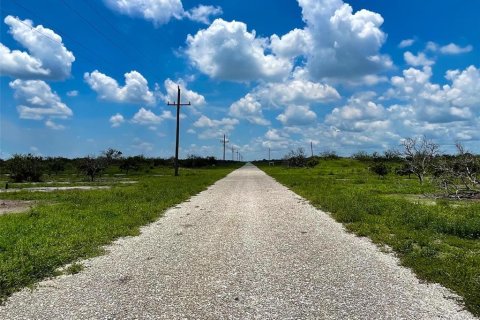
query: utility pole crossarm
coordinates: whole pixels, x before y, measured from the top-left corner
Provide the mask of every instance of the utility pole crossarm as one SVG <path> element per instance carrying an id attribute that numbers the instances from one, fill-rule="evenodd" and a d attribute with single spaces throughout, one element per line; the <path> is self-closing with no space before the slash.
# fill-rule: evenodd
<path id="1" fill-rule="evenodd" d="M 179 144 L 179 140 L 180 112 L 180 107 L 183 106 L 187 106 L 191 105 L 190 101 L 187 103 L 182 104 L 181 101 L 181 94 L 180 96 L 181 91 L 179 86 L 178 85 L 178 90 L 177 101 L 173 103 L 167 102 L 167 105 L 174 106 L 178 107 L 177 108 L 176 127 L 176 141 L 175 160 L 174 164 L 175 170 L 175 176 L 178 176 L 178 172 L 179 164 L 178 160 Z"/>
<path id="2" fill-rule="evenodd" d="M 226 145 L 229 141 L 226 137 L 225 133 L 223 136 L 223 139 L 219 141 L 222 143 L 223 143 L 223 161 L 227 160 L 226 159 L 225 157 Z"/>

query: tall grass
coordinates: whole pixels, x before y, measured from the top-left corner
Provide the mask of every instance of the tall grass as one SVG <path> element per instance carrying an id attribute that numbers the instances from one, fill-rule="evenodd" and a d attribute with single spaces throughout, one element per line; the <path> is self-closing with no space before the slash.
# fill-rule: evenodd
<path id="1" fill-rule="evenodd" d="M 417 180 L 390 175 L 385 179 L 380 179 L 369 172 L 366 165 L 356 160 L 341 159 L 339 160 L 322 160 L 315 169 L 289 169 L 282 167 L 271 167 L 260 165 L 263 170 L 280 182 L 307 199 L 314 205 L 330 213 L 338 221 L 343 223 L 350 230 L 360 236 L 367 236 L 376 243 L 389 245 L 398 255 L 402 264 L 413 269 L 420 278 L 441 284 L 453 290 L 464 298 L 465 306 L 476 315 L 480 315 L 480 202 L 460 202 L 445 200 L 438 201 L 430 200 L 425 202 L 421 195 L 435 192 L 434 188 L 428 184 L 421 186 Z"/>

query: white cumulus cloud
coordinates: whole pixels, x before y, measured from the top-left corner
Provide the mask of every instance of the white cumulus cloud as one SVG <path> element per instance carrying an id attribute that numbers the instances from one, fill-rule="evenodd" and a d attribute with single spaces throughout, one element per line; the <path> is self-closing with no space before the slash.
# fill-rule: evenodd
<path id="1" fill-rule="evenodd" d="M 210 17 L 215 16 L 221 15 L 223 12 L 221 8 L 221 7 L 216 6 L 204 5 L 200 5 L 198 6 L 193 8 L 185 12 L 185 14 L 184 14 L 188 19 L 206 24 L 210 24 Z"/>
<path id="2" fill-rule="evenodd" d="M 230 126 L 230 127 L 235 125 L 238 124 L 238 120 L 229 118 L 224 118 L 220 120 L 213 120 L 204 115 L 202 115 L 194 124 L 195 127 L 202 128 L 213 128 L 221 126 Z"/>
<path id="3" fill-rule="evenodd" d="M 120 114 L 118 113 L 110 117 L 109 122 L 110 122 L 112 127 L 118 127 L 125 122 L 125 118 Z"/>
<path id="4" fill-rule="evenodd" d="M 45 121 L 45 125 L 49 128 L 53 130 L 64 130 L 66 126 L 59 124 L 56 123 L 50 119 L 49 119 Z"/>
<path id="5" fill-rule="evenodd" d="M 413 39 L 404 39 L 406 40 L 402 40 L 399 44 L 398 47 L 401 48 L 406 48 L 412 46 L 415 42 L 415 40 Z"/>
<path id="6" fill-rule="evenodd" d="M 467 53 L 472 51 L 473 50 L 473 46 L 472 45 L 468 45 L 464 47 L 462 47 L 454 43 L 451 43 L 447 45 L 442 46 L 432 41 L 429 41 L 426 46 L 426 50 L 428 50 L 434 52 L 440 52 L 441 54 L 448 55 L 455 55 Z"/>
<path id="7" fill-rule="evenodd" d="M 461 47 L 453 43 L 451 43 L 447 45 L 440 48 L 440 52 L 444 54 L 454 55 L 459 54 L 471 52 L 473 50 L 473 46 L 469 45 L 465 47 Z"/>
<path id="8" fill-rule="evenodd" d="M 31 56 L 28 53 L 17 50 L 12 51 L 7 47 L 0 43 L 0 73 L 3 75 L 8 75 L 12 77 L 20 78 L 37 77 L 47 77 L 50 71 L 42 67 L 42 62 L 38 59 Z"/>
<path id="9" fill-rule="evenodd" d="M 17 50 L 11 50 L 4 45 L 0 43 L 0 73 L 9 76 L 22 79 L 40 79 L 61 80 L 70 76 L 72 63 L 76 60 L 73 53 L 67 50 L 62 42 L 62 38 L 52 30 L 39 25 L 34 27 L 31 20 L 21 20 L 8 14 L 3 21 L 9 26 L 8 32 L 12 35 L 15 40 L 28 50 L 29 53 Z"/>
<path id="10" fill-rule="evenodd" d="M 132 71 L 128 73 L 125 73 L 125 86 L 120 86 L 116 80 L 96 70 L 91 73 L 84 73 L 84 79 L 91 88 L 98 93 L 100 99 L 120 103 L 138 103 L 155 104 L 155 96 L 149 89 L 147 80 L 137 71 Z"/>
<path id="11" fill-rule="evenodd" d="M 166 102 L 170 102 L 172 103 L 177 100 L 178 91 L 178 87 L 180 87 L 181 93 L 181 103 L 186 103 L 191 102 L 193 107 L 203 106 L 206 102 L 204 96 L 198 93 L 191 90 L 187 89 L 186 84 L 183 80 L 174 81 L 170 79 L 166 79 L 164 82 L 164 86 L 167 94 L 163 97 Z"/>
<path id="12" fill-rule="evenodd" d="M 365 93 L 360 93 L 351 97 L 345 106 L 333 109 L 331 113 L 327 115 L 325 123 L 334 127 L 342 131 L 353 131 L 351 132 L 379 129 L 379 127 L 384 128 L 383 126 L 389 124 L 386 121 L 386 112 L 383 106 L 372 101 L 375 97 L 374 92 L 367 92 Z"/>
<path id="13" fill-rule="evenodd" d="M 272 141 L 279 141 L 284 140 L 289 137 L 288 133 L 282 131 L 278 129 L 272 128 L 274 129 L 269 129 L 265 134 L 265 138 Z"/>
<path id="14" fill-rule="evenodd" d="M 316 118 L 315 113 L 310 110 L 310 105 L 314 104 L 330 102 L 340 99 L 340 96 L 336 89 L 330 86 L 302 79 L 291 79 L 284 82 L 271 82 L 260 85 L 242 98 L 235 102 L 230 107 L 230 115 L 241 119 L 245 119 L 251 123 L 261 125 L 268 125 L 271 123 L 263 117 L 262 109 L 267 108 L 286 108 L 290 107 L 285 113 L 278 118 L 282 123 L 302 123 Z M 307 113 L 302 120 L 297 113 L 303 110 Z"/>
<path id="15" fill-rule="evenodd" d="M 475 108 L 479 114 L 480 112 L 480 69 L 474 66 L 470 66 L 463 71 L 459 70 L 451 70 L 446 73 L 446 79 L 450 80 L 453 84 L 447 85 L 443 88 L 446 93 L 447 99 L 451 101 L 453 105 L 461 107 L 468 107 Z"/>
<path id="16" fill-rule="evenodd" d="M 17 109 L 21 119 L 41 120 L 46 119 L 46 125 L 51 128 L 58 129 L 62 128 L 58 125 L 54 125 L 53 118 L 65 119 L 70 118 L 73 114 L 72 110 L 67 105 L 61 101 L 60 97 L 54 92 L 53 92 L 48 84 L 41 80 L 24 80 L 18 79 L 13 81 L 8 85 L 15 91 L 14 96 L 18 103 Z"/>
<path id="17" fill-rule="evenodd" d="M 271 82 L 260 86 L 254 91 L 254 95 L 265 104 L 276 106 L 285 106 L 293 104 L 298 105 L 304 105 L 314 103 L 323 103 L 333 101 L 340 99 L 340 96 L 336 89 L 328 85 L 323 84 L 301 79 L 294 79 L 288 81 L 276 83 Z"/>
<path id="18" fill-rule="evenodd" d="M 186 53 L 193 64 L 202 72 L 213 78 L 222 80 L 241 81 L 249 81 L 263 79 L 269 80 L 285 78 L 291 70 L 292 66 L 290 61 L 266 52 L 269 44 L 267 39 L 261 38 L 257 38 L 255 31 L 249 32 L 245 23 L 234 21 L 229 22 L 222 19 L 216 19 L 208 28 L 199 31 L 193 36 L 188 34 Z"/>
<path id="19" fill-rule="evenodd" d="M 409 51 L 408 51 L 404 53 L 404 58 L 407 64 L 417 67 L 418 66 L 430 66 L 432 65 L 436 62 L 432 60 L 427 58 L 427 57 L 424 52 L 423 54 L 422 52 L 415 55 Z"/>
<path id="20" fill-rule="evenodd" d="M 223 118 L 220 120 L 212 119 L 204 115 L 203 115 L 193 124 L 195 128 L 205 129 L 198 135 L 200 139 L 210 139 L 220 137 L 224 134 L 227 134 L 232 131 L 239 122 L 237 119 L 227 118 Z"/>
<path id="21" fill-rule="evenodd" d="M 160 124 L 163 120 L 168 119 L 175 119 L 170 111 L 163 111 L 161 115 L 158 115 L 154 113 L 150 110 L 148 110 L 142 107 L 133 117 L 131 122 L 142 125 L 153 126 Z"/>
<path id="22" fill-rule="evenodd" d="M 152 22 L 156 26 L 168 23 L 172 18 L 181 19 L 184 13 L 183 6 L 181 0 L 104 0 L 108 7 L 120 13 L 133 17 L 139 17 Z"/>
<path id="23" fill-rule="evenodd" d="M 253 145 L 260 143 L 262 148 L 270 148 L 272 152 L 272 150 L 287 149 L 292 143 L 291 139 L 288 133 L 284 130 L 279 129 L 271 128 L 265 134 L 263 138 L 257 138 Z M 270 154 L 271 158 L 274 158 L 276 156 L 271 154 Z"/>
<path id="24" fill-rule="evenodd" d="M 480 97 L 480 70 L 473 66 L 471 66 L 462 71 L 458 70 L 451 70 L 446 72 L 446 79 L 451 81 L 451 84 L 441 86 L 431 82 L 432 72 L 431 67 L 425 67 L 421 70 L 413 68 L 403 71 L 403 77 L 393 77 L 392 82 L 393 88 L 386 94 L 395 99 L 400 99 L 406 101 L 403 105 L 392 107 L 398 117 L 404 119 L 427 122 L 431 124 L 450 123 L 457 121 L 471 121 L 474 117 L 474 115 L 479 113 Z"/>
<path id="25" fill-rule="evenodd" d="M 317 115 L 307 106 L 302 106 L 290 105 L 285 109 L 284 113 L 278 115 L 276 119 L 280 121 L 283 125 L 288 126 L 299 126 L 310 125 L 316 121 Z"/>
<path id="26" fill-rule="evenodd" d="M 303 19 L 306 23 L 305 32 L 311 40 L 304 41 L 311 44 L 306 53 L 307 60 L 306 67 L 313 79 L 358 77 L 377 72 L 392 67 L 392 62 L 388 56 L 380 54 L 380 50 L 386 39 L 386 34 L 380 29 L 384 21 L 380 14 L 365 10 L 354 12 L 351 6 L 340 0 L 298 0 L 302 10 Z"/>
<path id="27" fill-rule="evenodd" d="M 258 102 L 254 95 L 249 93 L 246 96 L 235 102 L 230 106 L 230 110 L 229 114 L 234 117 L 241 119 L 245 119 L 251 123 L 259 125 L 269 125 L 271 122 L 264 118 L 262 111 L 262 106 L 260 102 Z"/>
<path id="28" fill-rule="evenodd" d="M 275 34 L 270 37 L 271 42 L 270 46 L 273 52 L 275 52 L 278 56 L 288 58 L 295 58 L 295 57 L 308 54 L 308 49 L 313 47 L 313 40 L 312 35 L 309 31 L 302 29 L 294 29 L 289 32 L 281 37 L 280 37 Z"/>
<path id="29" fill-rule="evenodd" d="M 184 18 L 203 23 L 208 24 L 211 16 L 216 16 L 222 14 L 222 9 L 218 7 L 206 5 L 199 5 L 187 11 L 185 11 L 181 0 L 104 0 L 107 6 L 113 10 L 131 17 L 135 17 L 142 18 L 153 23 L 156 27 L 168 23 L 171 19 L 175 19 L 179 20 Z"/>
<path id="30" fill-rule="evenodd" d="M 305 69 L 309 79 L 317 81 L 325 79 L 344 79 L 360 78 L 389 69 L 393 66 L 390 57 L 381 53 L 381 49 L 386 40 L 386 34 L 380 29 L 384 21 L 380 14 L 365 10 L 354 12 L 351 6 L 340 0 L 298 0 L 305 25 L 303 29 L 296 28 L 280 36 L 275 34 L 269 37 L 257 37 L 255 31 L 249 32 L 245 23 L 237 21 L 228 22 L 218 18 L 207 28 L 187 37 L 187 55 L 192 63 L 203 73 L 215 79 L 238 81 L 265 80 L 285 80 L 291 73 L 294 63 Z"/>

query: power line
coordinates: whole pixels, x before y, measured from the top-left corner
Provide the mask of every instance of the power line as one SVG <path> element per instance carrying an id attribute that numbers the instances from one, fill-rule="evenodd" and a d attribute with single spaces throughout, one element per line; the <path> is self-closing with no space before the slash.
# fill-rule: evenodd
<path id="1" fill-rule="evenodd" d="M 54 42 L 58 44 L 63 45 L 63 43 L 51 37 L 50 36 L 43 33 L 37 29 L 24 22 L 18 18 L 17 17 L 13 17 L 15 20 L 26 26 L 32 30 L 45 37 Z"/>
<path id="2" fill-rule="evenodd" d="M 88 7 L 92 9 L 102 20 L 103 21 L 108 24 L 111 28 L 113 30 L 119 35 L 125 38 L 125 34 L 118 29 L 112 22 L 110 22 L 109 18 L 100 11 L 95 5 L 91 3 L 91 0 L 85 0 L 84 3 L 86 3 Z M 139 50 L 134 46 L 130 47 L 141 57 L 143 58 L 144 62 L 149 63 L 153 62 Z"/>
<path id="3" fill-rule="evenodd" d="M 94 31 L 114 46 L 128 58 L 135 62 L 139 60 L 131 54 L 128 50 L 126 50 L 116 42 L 111 39 L 110 37 L 94 24 L 90 21 L 76 9 L 65 0 L 59 0 L 65 6 L 91 27 Z M 112 71 L 116 70 L 116 66 L 113 66 L 109 60 L 103 57 L 98 55 L 73 37 L 64 32 L 61 32 L 61 36 L 67 38 L 83 49 L 95 59 L 99 59 L 105 64 L 109 65 L 111 70 Z M 88 0 L 84 1 L 94 12 L 118 34 L 125 38 L 125 34 L 120 31 L 114 24 L 107 19 L 105 15 Z M 134 46 L 131 49 L 135 51 L 138 57 L 150 68 L 151 64 L 156 63 L 150 59 Z M 32 15 L 38 17 L 34 12 L 16 0 L 12 0 L 12 2 Z M 18 19 L 16 19 L 36 32 L 39 33 L 57 43 L 63 44 L 44 34 Z M 91 59 L 84 55 L 89 61 L 96 65 L 97 61 Z M 60 28 L 55 27 L 55 32 L 59 33 Z"/>
<path id="4" fill-rule="evenodd" d="M 95 59 L 103 60 L 101 61 L 109 66 L 113 69 L 111 71 L 115 70 L 108 60 L 98 55 L 93 51 L 78 41 L 73 37 L 62 31 L 61 32 L 59 27 L 55 27 L 55 33 L 60 35 L 62 38 L 66 38 L 73 42 L 93 57 L 93 58 L 88 57 L 86 54 L 80 54 L 84 56 L 84 57 L 95 65 L 99 63 L 92 59 Z M 24 22 L 17 17 L 13 17 L 14 19 L 40 35 L 58 44 L 63 45 L 63 43 L 55 39 Z M 31 10 L 15 0 L 12 0 L 12 2 L 21 8 L 34 17 L 38 18 L 40 17 Z M 42 20 L 41 18 L 37 20 Z M 77 52 L 74 53 L 77 54 Z"/>
<path id="5" fill-rule="evenodd" d="M 124 51 L 123 48 L 113 41 L 105 34 L 98 28 L 87 19 L 74 8 L 70 5 L 64 0 L 60 0 L 64 5 L 72 11 L 78 16 L 86 23 L 98 34 L 108 41 L 113 45 L 116 47 L 127 56 L 133 60 L 135 60 L 135 58 L 131 56 L 128 52 Z"/>

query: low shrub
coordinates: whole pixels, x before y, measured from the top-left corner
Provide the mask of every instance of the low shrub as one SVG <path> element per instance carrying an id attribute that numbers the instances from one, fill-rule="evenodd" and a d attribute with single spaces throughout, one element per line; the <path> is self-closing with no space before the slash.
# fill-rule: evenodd
<path id="1" fill-rule="evenodd" d="M 43 174 L 44 168 L 42 161 L 44 158 L 30 154 L 23 155 L 21 154 L 15 154 L 11 159 L 7 160 L 7 165 L 10 176 L 15 182 L 40 182 Z"/>

